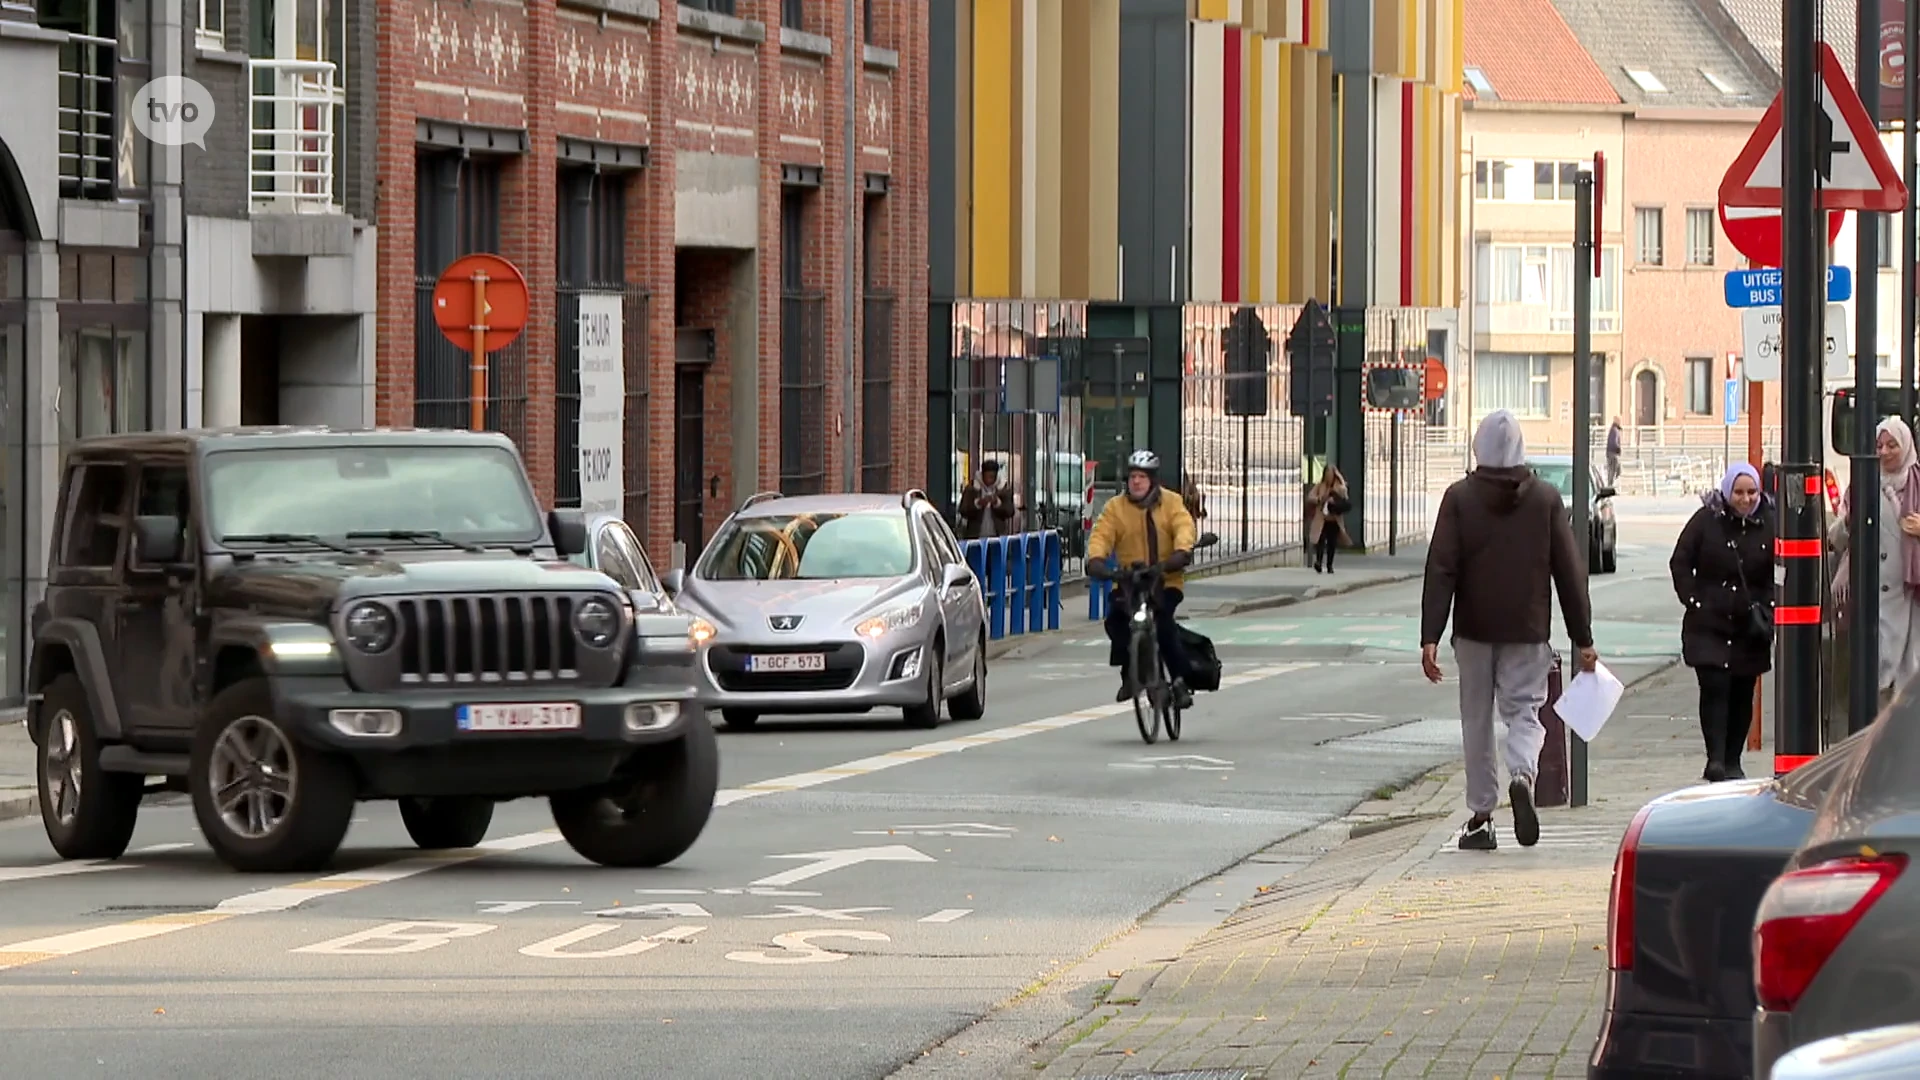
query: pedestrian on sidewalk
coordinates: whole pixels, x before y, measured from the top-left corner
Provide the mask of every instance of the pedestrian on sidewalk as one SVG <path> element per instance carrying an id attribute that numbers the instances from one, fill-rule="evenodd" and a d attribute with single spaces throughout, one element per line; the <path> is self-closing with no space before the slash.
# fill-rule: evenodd
<path id="1" fill-rule="evenodd" d="M 963 539 L 972 540 L 998 537 L 1011 531 L 1008 526 L 1015 513 L 1015 502 L 1008 483 L 1001 479 L 999 461 L 989 458 L 981 463 L 977 477 L 963 488 L 960 498 L 961 535 Z"/>
<path id="2" fill-rule="evenodd" d="M 1899 417 L 1887 417 L 1877 428 L 1877 450 L 1880 467 L 1879 508 L 1880 583 L 1878 644 L 1879 658 L 1879 707 L 1885 709 L 1896 689 L 1920 671 L 1920 461 L 1916 460 L 1914 436 L 1907 423 Z M 1850 570 L 1849 531 L 1854 493 L 1850 487 L 1842 499 L 1842 509 L 1829 530 L 1827 541 L 1841 556 L 1830 590 L 1844 619 Z"/>
<path id="3" fill-rule="evenodd" d="M 1608 484 L 1617 486 L 1621 468 L 1622 444 L 1623 428 L 1620 420 L 1617 416 L 1612 419 L 1607 435 L 1605 452 Z"/>
<path id="4" fill-rule="evenodd" d="M 1673 587 L 1684 608 L 1681 635 L 1684 662 L 1695 671 L 1700 690 L 1700 725 L 1707 758 L 1703 778 L 1709 782 L 1745 778 L 1740 759 L 1751 726 L 1756 680 L 1770 669 L 1773 637 L 1774 577 L 1774 529 L 1771 497 L 1764 490 L 1760 474 L 1748 463 L 1734 463 L 1682 530 L 1669 561 Z"/>
<path id="5" fill-rule="evenodd" d="M 1335 551 L 1341 541 L 1352 542 L 1344 526 L 1344 517 L 1351 509 L 1349 487 L 1338 467 L 1330 463 L 1325 466 L 1320 480 L 1310 489 L 1305 502 L 1307 525 L 1306 538 L 1311 551 L 1315 572 L 1320 574 L 1324 562 L 1325 572 L 1332 574 Z"/>
<path id="6" fill-rule="evenodd" d="M 1522 846 L 1533 846 L 1540 838 L 1534 791 L 1545 730 L 1538 717 L 1556 657 L 1551 646 L 1552 594 L 1557 592 L 1568 634 L 1578 650 L 1578 670 L 1592 672 L 1599 660 L 1593 643 L 1584 546 L 1575 540 L 1565 504 L 1553 485 L 1539 481 L 1525 463 L 1524 441 L 1518 419 L 1502 409 L 1484 418 L 1473 439 L 1476 469 L 1446 490 L 1440 505 L 1426 560 L 1421 631 L 1423 673 L 1434 684 L 1443 680 L 1437 648 L 1452 614 L 1454 659 L 1459 666 L 1459 700 L 1470 818 L 1458 841 L 1462 850 L 1496 850 L 1492 814 L 1498 803 L 1498 766 L 1495 756 L 1495 717 L 1507 725 L 1503 747 L 1516 837 Z"/>

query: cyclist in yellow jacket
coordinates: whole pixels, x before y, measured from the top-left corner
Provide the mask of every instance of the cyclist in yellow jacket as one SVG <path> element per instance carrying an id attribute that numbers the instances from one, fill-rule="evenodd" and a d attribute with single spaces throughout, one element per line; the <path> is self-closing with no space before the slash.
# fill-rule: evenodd
<path id="1" fill-rule="evenodd" d="M 1153 607 L 1158 647 L 1164 657 L 1178 708 L 1187 709 L 1194 700 L 1186 682 L 1191 669 L 1176 634 L 1175 610 L 1183 599 L 1184 569 L 1191 564 L 1196 540 L 1196 525 L 1181 494 L 1165 490 L 1159 483 L 1160 458 L 1151 450 L 1138 450 L 1128 458 L 1125 495 L 1108 500 L 1093 528 L 1085 551 L 1089 578 L 1125 578 L 1124 571 L 1157 565 L 1165 570 L 1157 594 L 1143 599 Z M 1116 588 L 1103 625 L 1111 642 L 1110 665 L 1123 669 L 1122 684 L 1116 701 L 1127 701 L 1133 695 L 1124 673 L 1132 598 L 1122 597 Z M 1110 555 L 1118 565 L 1118 571 L 1107 563 Z"/>

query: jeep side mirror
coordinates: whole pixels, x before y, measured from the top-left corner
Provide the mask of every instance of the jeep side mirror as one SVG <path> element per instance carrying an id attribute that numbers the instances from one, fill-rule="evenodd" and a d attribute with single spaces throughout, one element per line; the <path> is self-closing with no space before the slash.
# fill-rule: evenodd
<path id="1" fill-rule="evenodd" d="M 171 515 L 142 515 L 135 518 L 136 563 L 165 566 L 180 563 L 184 544 L 184 530 L 180 521 Z"/>
<path id="2" fill-rule="evenodd" d="M 674 568 L 666 572 L 661 578 L 662 587 L 669 596 L 677 596 L 683 587 L 685 572 L 682 568 Z"/>
<path id="3" fill-rule="evenodd" d="M 557 552 L 563 559 L 584 553 L 588 549 L 589 537 L 584 513 L 575 509 L 556 509 L 549 512 L 548 525 Z"/>

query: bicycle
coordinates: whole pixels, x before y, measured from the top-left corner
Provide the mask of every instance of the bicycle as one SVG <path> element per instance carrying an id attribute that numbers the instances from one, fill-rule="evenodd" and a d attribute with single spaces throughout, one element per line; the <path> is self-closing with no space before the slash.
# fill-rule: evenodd
<path id="1" fill-rule="evenodd" d="M 1127 599 L 1132 605 L 1125 670 L 1126 683 L 1132 690 L 1132 701 L 1137 726 L 1144 742 L 1149 745 L 1156 742 L 1163 725 L 1170 741 L 1179 741 L 1182 731 L 1182 711 L 1176 699 L 1164 656 L 1159 649 L 1152 606 L 1146 600 L 1157 594 L 1166 570 L 1163 562 L 1121 572 L 1117 575 L 1118 595 Z M 1203 534 L 1194 545 L 1196 551 L 1218 542 L 1214 534 Z M 1142 671 L 1152 672 L 1150 678 L 1142 680 Z"/>

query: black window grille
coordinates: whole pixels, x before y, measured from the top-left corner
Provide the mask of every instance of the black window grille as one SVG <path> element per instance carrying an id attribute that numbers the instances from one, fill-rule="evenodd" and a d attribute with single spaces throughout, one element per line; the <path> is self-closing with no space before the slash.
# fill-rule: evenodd
<path id="1" fill-rule="evenodd" d="M 465 429 L 471 427 L 471 352 L 452 343 L 440 332 L 434 318 L 432 294 L 440 273 L 457 258 L 472 253 L 499 250 L 501 160 L 492 158 L 422 151 L 417 159 L 415 244 L 416 248 L 415 388 L 414 421 L 418 427 Z M 506 433 L 524 448 L 526 405 L 525 389 L 526 335 L 487 357 L 484 422 L 486 429 Z"/>
<path id="2" fill-rule="evenodd" d="M 649 298 L 645 288 L 626 283 L 626 220 L 630 173 L 567 167 L 560 170 L 558 193 L 556 338 L 558 349 L 556 372 L 555 482 L 556 506 L 578 507 L 581 501 L 579 432 L 581 396 L 577 324 L 582 293 L 622 293 L 624 424 L 622 463 L 625 518 L 639 536 L 646 536 L 647 457 L 646 404 L 648 399 L 647 332 Z"/>
<path id="3" fill-rule="evenodd" d="M 736 0 L 680 0 L 681 6 L 723 15 L 732 16 L 736 14 Z"/>
<path id="4" fill-rule="evenodd" d="M 825 492 L 825 413 L 826 407 L 825 296 L 805 289 L 805 190 L 790 188 L 783 191 L 781 214 L 781 274 L 782 284 L 780 352 L 780 490 L 787 495 L 814 494 Z"/>
<path id="5" fill-rule="evenodd" d="M 781 26 L 803 31 L 809 29 L 805 24 L 805 0 L 782 0 L 781 7 Z"/>
<path id="6" fill-rule="evenodd" d="M 893 354 L 894 296 L 870 291 L 864 299 L 862 338 L 862 391 L 861 408 L 862 442 L 862 491 L 887 492 L 893 490 L 891 454 L 893 433 L 891 419 Z"/>

